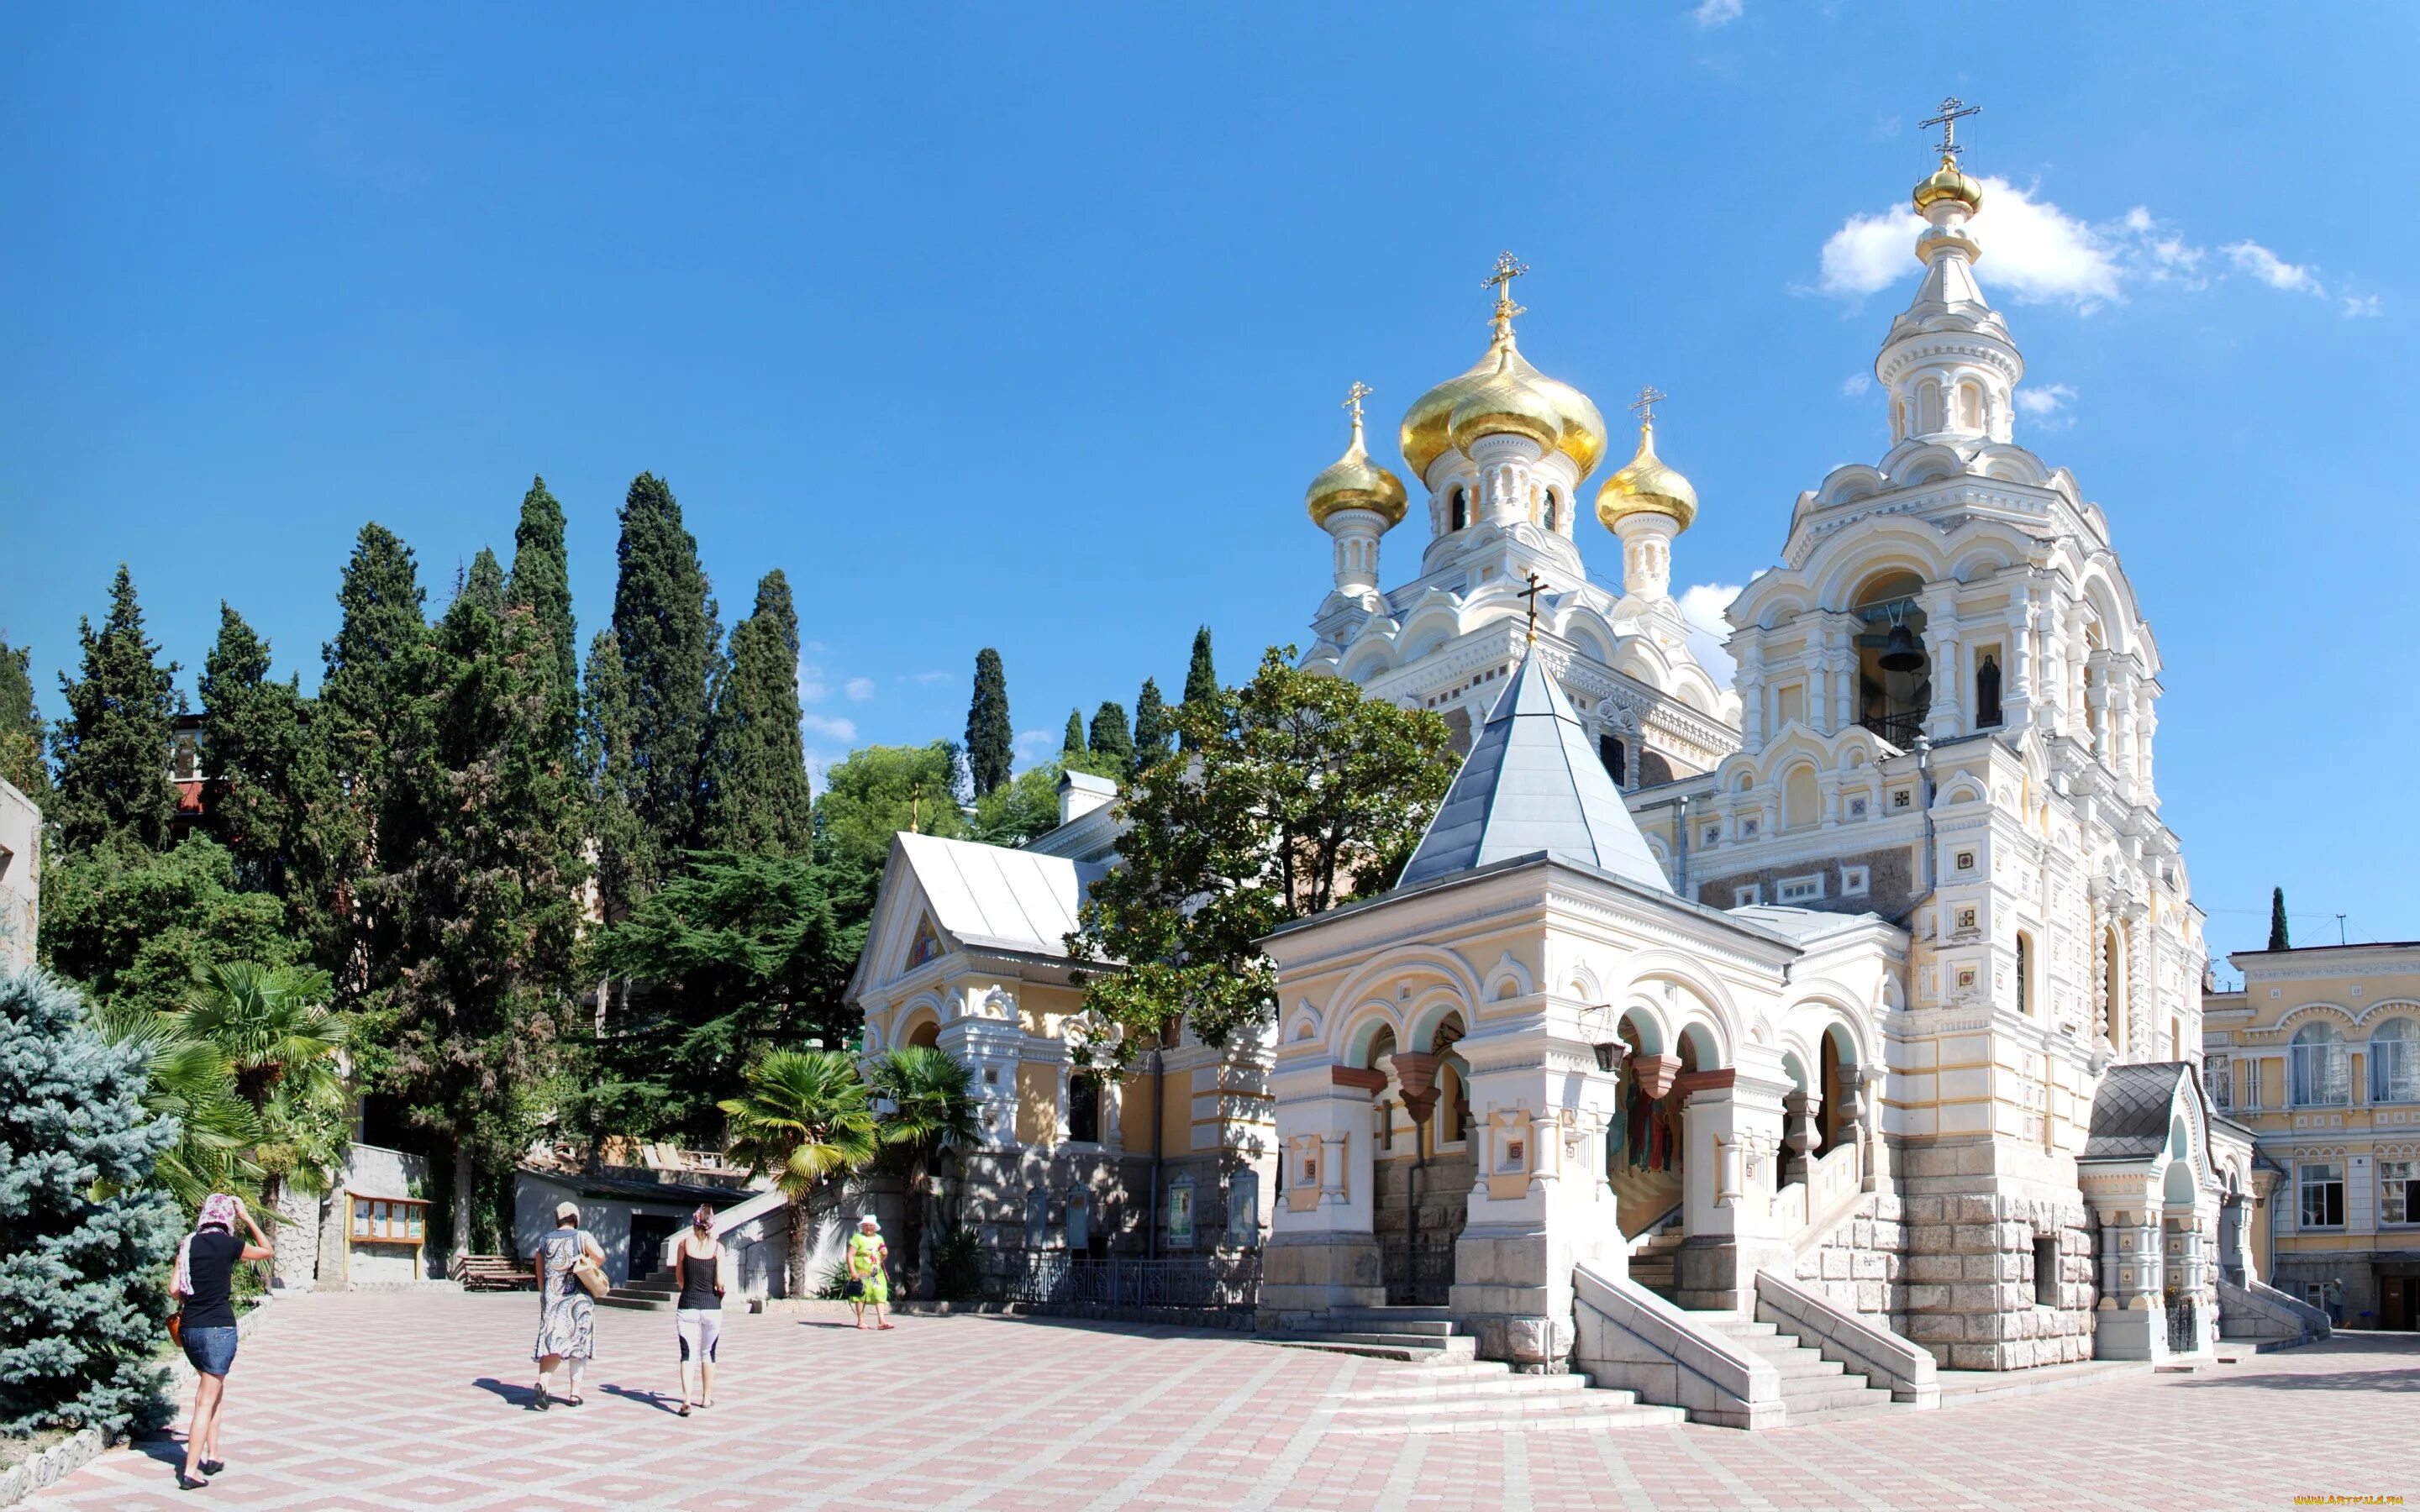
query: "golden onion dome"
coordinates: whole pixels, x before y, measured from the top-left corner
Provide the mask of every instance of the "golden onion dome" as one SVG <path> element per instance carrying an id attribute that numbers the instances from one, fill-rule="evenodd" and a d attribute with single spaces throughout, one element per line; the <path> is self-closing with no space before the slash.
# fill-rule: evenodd
<path id="1" fill-rule="evenodd" d="M 1562 420 L 1552 395 L 1533 379 L 1534 370 L 1522 361 L 1516 368 L 1517 351 L 1508 343 L 1498 348 L 1497 368 L 1463 394 L 1449 415 L 1449 437 L 1454 446 L 1466 452 L 1481 437 L 1509 434 L 1527 437 L 1538 442 L 1542 454 L 1558 446 Z"/>
<path id="2" fill-rule="evenodd" d="M 1509 332 L 1498 336 L 1480 362 L 1467 371 L 1429 390 L 1406 411 L 1399 432 L 1399 446 L 1415 473 L 1424 478 L 1431 465 L 1454 445 L 1454 412 L 1472 393 L 1497 377 L 1499 369 L 1508 370 L 1543 396 L 1543 406 L 1554 418 L 1557 437 L 1546 444 L 1572 458 L 1578 477 L 1585 478 L 1604 456 L 1606 430 L 1601 411 L 1586 394 L 1567 384 L 1540 373 L 1519 351 Z"/>
<path id="3" fill-rule="evenodd" d="M 1652 419 L 1642 420 L 1639 448 L 1632 461 L 1608 479 L 1599 491 L 1595 509 L 1600 522 L 1611 531 L 1623 517 L 1644 513 L 1663 514 L 1675 519 L 1680 530 L 1688 529 L 1699 510 L 1695 490 L 1683 475 L 1661 461 L 1652 446 Z"/>
<path id="4" fill-rule="evenodd" d="M 1951 199 L 1962 201 L 1971 214 L 1979 210 L 1983 193 L 1979 184 L 1960 170 L 1953 157 L 1945 154 L 1940 166 L 1933 174 L 1920 182 L 1914 190 L 1914 205 L 1920 214 L 1935 204 Z"/>
<path id="5" fill-rule="evenodd" d="M 1406 514 L 1407 495 L 1404 484 L 1391 472 L 1372 461 L 1366 450 L 1359 400 L 1368 391 L 1357 384 L 1349 405 L 1353 413 L 1351 441 L 1343 455 L 1316 475 L 1306 493 L 1307 507 L 1313 521 L 1324 529 L 1332 516 L 1345 510 L 1366 510 L 1379 515 L 1388 529 L 1401 522 Z"/>

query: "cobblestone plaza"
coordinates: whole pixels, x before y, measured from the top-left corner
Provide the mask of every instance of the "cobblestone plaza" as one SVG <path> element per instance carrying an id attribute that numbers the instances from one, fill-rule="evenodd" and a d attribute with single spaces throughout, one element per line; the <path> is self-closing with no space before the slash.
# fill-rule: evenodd
<path id="1" fill-rule="evenodd" d="M 225 1471 L 205 1493 L 175 1489 L 172 1448 L 161 1442 L 114 1453 L 33 1500 L 37 1508 L 551 1509 L 613 1506 L 729 1512 L 813 1507 L 1359 1509 L 1392 1508 L 2273 1508 L 2307 1497 L 2420 1494 L 2409 1429 L 2420 1406 L 2420 1335 L 2358 1335 L 2184 1374 L 2133 1373 L 2056 1391 L 1757 1434 L 1689 1425 L 1612 1427 L 1539 1421 L 1466 1431 L 1404 1405 L 1427 1367 L 1194 1335 L 985 1318 L 907 1318 L 889 1335 L 780 1317 L 734 1316 L 723 1340 L 720 1404 L 685 1421 L 674 1415 L 675 1347 L 669 1315 L 602 1310 L 584 1407 L 527 1410 L 534 1301 L 523 1296 L 322 1294 L 278 1302 L 242 1350 L 229 1381 Z"/>

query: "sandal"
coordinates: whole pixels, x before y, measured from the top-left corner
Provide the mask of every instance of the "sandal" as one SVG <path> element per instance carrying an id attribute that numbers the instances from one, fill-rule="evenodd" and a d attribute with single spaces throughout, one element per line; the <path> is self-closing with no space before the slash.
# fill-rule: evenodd
<path id="1" fill-rule="evenodd" d="M 685 1418 L 691 1416 L 691 1405 L 684 1401 L 678 1408 L 676 1415 Z"/>
<path id="2" fill-rule="evenodd" d="M 551 1400 L 549 1393 L 543 1387 L 536 1389 L 530 1410 L 543 1412 L 551 1410 Z"/>
<path id="3" fill-rule="evenodd" d="M 203 1459 L 197 1463 L 197 1468 L 204 1475 L 214 1476 L 224 1472 L 225 1468 L 224 1461 L 215 1459 Z"/>
<path id="4" fill-rule="evenodd" d="M 180 1470 L 178 1474 L 178 1485 L 180 1489 L 189 1490 L 208 1488 L 211 1484 L 209 1480 L 193 1477 L 186 1474 Z"/>
<path id="5" fill-rule="evenodd" d="M 584 1397 L 576 1394 L 566 1398 L 566 1405 L 577 1408 L 584 1404 Z"/>

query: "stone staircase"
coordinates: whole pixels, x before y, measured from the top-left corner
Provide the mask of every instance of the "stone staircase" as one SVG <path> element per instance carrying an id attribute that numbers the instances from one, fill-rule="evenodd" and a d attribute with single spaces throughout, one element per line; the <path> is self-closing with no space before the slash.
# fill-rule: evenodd
<path id="1" fill-rule="evenodd" d="M 1511 1428 L 1569 1430 L 1657 1426 L 1685 1420 L 1680 1409 L 1641 1404 L 1631 1390 L 1597 1390 L 1584 1374 L 1535 1375 L 1514 1373 L 1506 1363 L 1475 1359 L 1476 1339 L 1457 1332 L 1445 1307 L 1388 1306 L 1341 1310 L 1329 1316 L 1326 1330 L 1264 1335 L 1280 1346 L 1355 1354 L 1396 1364 L 1332 1396 L 1332 1432 L 1357 1436 L 1497 1432 Z"/>
<path id="2" fill-rule="evenodd" d="M 1669 1300 L 1675 1285 L 1677 1256 L 1684 1236 L 1677 1224 L 1668 1228 L 1660 1229 L 1644 1240 L 1629 1256 L 1628 1273 L 1633 1280 Z"/>
<path id="3" fill-rule="evenodd" d="M 1385 1306 L 1338 1309 L 1328 1315 L 1328 1328 L 1317 1331 L 1290 1331 L 1269 1335 L 1270 1343 L 1410 1363 L 1474 1362 L 1476 1339 L 1455 1333 L 1449 1309 L 1442 1306 Z"/>
<path id="4" fill-rule="evenodd" d="M 603 1297 L 597 1299 L 597 1305 L 633 1310 L 666 1312 L 674 1310 L 679 1291 L 679 1284 L 674 1268 L 665 1266 L 644 1277 L 613 1288 Z"/>
<path id="5" fill-rule="evenodd" d="M 1783 1427 L 1796 1427 L 1860 1416 L 1889 1409 L 1893 1404 L 1890 1390 L 1870 1385 L 1866 1375 L 1850 1373 L 1840 1363 L 1824 1359 L 1815 1349 L 1803 1345 L 1797 1335 L 1781 1333 L 1776 1325 L 1736 1312 L 1693 1311 L 1688 1315 L 1707 1331 L 1723 1335 L 1772 1365 L 1780 1377 L 1782 1396 L 1788 1410 Z"/>

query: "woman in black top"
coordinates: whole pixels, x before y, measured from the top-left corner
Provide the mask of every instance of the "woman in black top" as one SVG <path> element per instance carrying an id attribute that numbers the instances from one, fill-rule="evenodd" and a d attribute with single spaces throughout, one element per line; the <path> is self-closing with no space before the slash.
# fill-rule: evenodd
<path id="1" fill-rule="evenodd" d="M 721 1302 L 724 1289 L 720 1272 L 724 1250 L 712 1232 L 714 1209 L 702 1203 L 692 1214 L 692 1227 L 675 1248 L 675 1273 L 681 1288 L 675 1315 L 680 1348 L 681 1404 L 678 1415 L 689 1416 L 691 1411 L 690 1368 L 695 1360 L 701 1390 L 694 1404 L 702 1408 L 713 1406 L 713 1380 L 719 1340 Z"/>
<path id="2" fill-rule="evenodd" d="M 232 1273 L 236 1263 L 271 1258 L 274 1249 L 239 1197 L 216 1193 L 204 1201 L 195 1231 L 180 1246 L 173 1289 L 182 1300 L 179 1327 L 182 1350 L 199 1376 L 178 1483 L 187 1490 L 208 1485 L 207 1477 L 225 1469 L 217 1455 L 225 1380 L 236 1353 L 238 1334 L 231 1296 Z M 238 1239 L 233 1230 L 238 1220 L 250 1231 L 252 1243 Z"/>

